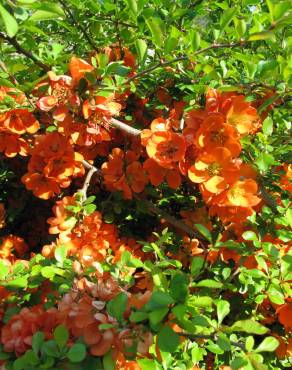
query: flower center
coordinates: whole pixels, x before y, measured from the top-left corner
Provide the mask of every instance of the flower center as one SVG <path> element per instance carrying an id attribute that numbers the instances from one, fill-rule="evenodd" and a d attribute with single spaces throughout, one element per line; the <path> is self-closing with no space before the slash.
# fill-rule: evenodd
<path id="1" fill-rule="evenodd" d="M 220 174 L 221 170 L 221 165 L 219 163 L 215 162 L 209 165 L 207 170 L 209 175 L 211 176 L 215 176 Z"/>

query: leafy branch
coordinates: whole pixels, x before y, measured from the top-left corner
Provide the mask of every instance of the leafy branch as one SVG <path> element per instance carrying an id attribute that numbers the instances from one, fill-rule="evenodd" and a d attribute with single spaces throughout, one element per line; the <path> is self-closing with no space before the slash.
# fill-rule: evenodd
<path id="1" fill-rule="evenodd" d="M 181 61 L 185 61 L 190 59 L 189 56 L 181 56 L 165 62 L 161 61 L 154 65 L 144 70 L 129 78 L 126 82 L 128 83 L 157 69 L 157 68 L 166 67 Z M 231 48 L 245 45 L 246 41 L 242 40 L 238 42 L 228 43 L 219 44 L 215 43 L 207 47 L 201 49 L 192 54 L 192 56 L 196 56 L 200 54 L 204 53 L 210 50 L 222 48 Z"/>
<path id="2" fill-rule="evenodd" d="M 96 44 L 89 34 L 85 28 L 76 18 L 70 8 L 66 3 L 64 0 L 59 0 L 68 16 L 71 20 L 74 25 L 81 31 L 88 42 L 96 52 L 98 49 L 97 45 Z"/>
<path id="3" fill-rule="evenodd" d="M 46 72 L 51 70 L 51 67 L 41 61 L 31 52 L 22 47 L 16 39 L 15 37 L 10 37 L 2 32 L 0 32 L 0 39 L 2 39 L 14 47 L 18 54 L 21 54 L 25 56 L 31 60 L 38 66 L 43 70 L 46 71 Z"/>

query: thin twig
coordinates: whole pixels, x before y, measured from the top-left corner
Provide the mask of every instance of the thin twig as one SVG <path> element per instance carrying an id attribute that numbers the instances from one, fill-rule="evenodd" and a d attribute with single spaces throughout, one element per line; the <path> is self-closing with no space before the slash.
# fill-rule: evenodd
<path id="1" fill-rule="evenodd" d="M 137 129 L 134 128 L 116 119 L 112 118 L 109 123 L 114 127 L 119 129 L 124 132 L 125 132 L 130 135 L 137 136 L 138 136 L 141 134 L 141 130 Z"/>
<path id="2" fill-rule="evenodd" d="M 0 33 L 0 38 L 6 41 L 15 48 L 15 49 L 18 53 L 23 55 L 29 58 L 30 59 L 38 66 L 46 72 L 51 70 L 51 67 L 48 65 L 42 62 L 34 55 L 29 51 L 23 48 L 16 39 L 15 37 L 10 37 L 1 32 Z"/>
<path id="3" fill-rule="evenodd" d="M 182 56 L 165 62 L 160 62 L 144 70 L 129 78 L 126 82 L 127 83 L 131 82 L 131 81 L 151 72 L 158 68 L 163 67 L 165 67 L 176 63 L 181 61 L 185 61 L 191 59 L 187 56 Z M 199 50 L 192 54 L 192 56 L 195 56 L 206 52 L 207 51 L 214 49 L 223 48 L 231 48 L 239 46 L 242 46 L 246 43 L 243 41 L 238 41 L 240 42 L 231 43 L 217 44 L 215 43 L 205 48 L 203 48 Z"/>
<path id="4" fill-rule="evenodd" d="M 68 6 L 64 0 L 59 0 L 66 12 L 78 29 L 80 29 L 84 36 L 88 42 L 93 48 L 96 51 L 98 51 L 98 48 L 96 44 L 90 36 L 86 29 L 85 28 L 75 17 L 69 6 Z"/>
<path id="5" fill-rule="evenodd" d="M 216 340 L 215 335 L 206 335 L 200 334 L 182 333 L 178 332 L 177 334 L 191 340 L 202 339 L 209 339 Z M 245 350 L 245 345 L 237 342 L 231 341 L 230 340 L 230 344 L 243 350 L 244 352 Z"/>
<path id="6" fill-rule="evenodd" d="M 264 201 L 272 210 L 277 211 L 278 204 L 277 203 L 276 199 L 267 191 L 260 178 L 258 178 L 259 187 L 260 191 L 260 195 Z"/>
<path id="7" fill-rule="evenodd" d="M 101 175 L 101 171 L 99 170 L 94 166 L 89 164 L 87 161 L 83 160 L 82 163 L 84 166 L 85 167 L 89 169 L 89 170 L 86 176 L 84 183 L 82 187 L 78 192 L 82 194 L 82 199 L 83 201 L 87 199 L 87 192 L 90 185 L 91 180 L 93 175 L 96 173 L 100 176 Z"/>
<path id="8" fill-rule="evenodd" d="M 142 198 L 136 195 L 135 197 L 140 200 L 144 202 L 150 213 L 156 214 L 157 215 L 165 219 L 168 223 L 177 228 L 185 232 L 190 236 L 197 239 L 204 240 L 203 236 L 194 230 L 186 224 L 183 221 L 176 218 L 165 211 L 161 209 L 155 205 L 150 201 L 144 198 Z M 207 248 L 204 246 L 203 244 L 203 248 Z"/>
<path id="9" fill-rule="evenodd" d="M 12 84 L 16 86 L 17 84 L 18 86 L 18 82 L 15 77 L 11 74 L 10 73 L 7 68 L 7 67 L 4 62 L 0 60 L 0 67 L 3 71 L 4 72 L 8 75 L 9 79 L 12 83 Z"/>

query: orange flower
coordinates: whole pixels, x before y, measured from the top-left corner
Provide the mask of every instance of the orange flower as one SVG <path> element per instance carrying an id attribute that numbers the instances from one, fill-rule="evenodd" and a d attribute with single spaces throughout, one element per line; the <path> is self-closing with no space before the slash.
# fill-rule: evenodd
<path id="1" fill-rule="evenodd" d="M 231 98 L 231 105 L 226 115 L 226 120 L 228 124 L 232 125 L 236 128 L 240 135 L 246 135 L 244 134 L 254 133 L 259 127 L 260 123 L 260 119 L 255 108 L 251 106 L 248 102 L 245 101 L 245 97 L 242 95 Z"/>
<path id="2" fill-rule="evenodd" d="M 33 334 L 38 331 L 43 331 L 47 339 L 51 338 L 53 329 L 58 325 L 57 314 L 57 310 L 51 307 L 48 311 L 44 311 L 42 307 L 38 306 L 28 307 L 23 308 L 20 312 L 12 317 L 2 329 L 1 334 L 1 341 L 5 352 L 14 352 L 18 356 L 22 355 L 26 351 L 31 348 L 32 338 Z"/>
<path id="3" fill-rule="evenodd" d="M 93 66 L 88 63 L 84 60 L 74 56 L 70 59 L 69 66 L 69 72 L 73 79 L 75 84 L 79 84 L 77 83 L 81 80 L 80 79 L 85 77 L 86 73 L 91 72 L 94 70 Z"/>
<path id="4" fill-rule="evenodd" d="M 292 330 L 292 299 L 288 299 L 286 303 L 277 308 L 276 313 L 277 313 L 279 322 L 284 326 L 287 331 L 288 331 Z"/>
<path id="5" fill-rule="evenodd" d="M 43 174 L 33 173 L 28 173 L 22 177 L 22 181 L 28 190 L 32 190 L 33 194 L 38 197 L 42 199 L 46 199 L 46 200 L 60 193 L 60 189 L 59 184 L 55 179 L 45 177 Z"/>
<path id="6" fill-rule="evenodd" d="M 4 86 L 0 86 L 0 102 L 7 97 L 9 97 L 15 100 L 16 103 L 20 105 L 25 105 L 27 101 L 27 99 L 25 95 L 22 91 L 18 90 L 17 89 L 13 87 L 14 88 Z"/>
<path id="7" fill-rule="evenodd" d="M 104 141 L 111 141 L 111 136 L 109 131 L 110 125 L 109 121 L 113 116 L 118 115 L 122 107 L 121 104 L 114 101 L 114 95 L 108 97 L 96 96 L 94 100 L 90 102 L 88 100 L 83 103 L 83 114 L 84 118 L 88 120 L 86 127 L 87 138 L 86 145 L 90 145 L 94 143 L 98 143 Z"/>
<path id="8" fill-rule="evenodd" d="M 60 193 L 60 187 L 65 188 L 69 186 L 71 182 L 70 177 L 83 175 L 84 169 L 81 162 L 83 158 L 80 154 L 74 151 L 74 149 L 68 139 L 56 132 L 53 132 L 37 137 L 28 166 L 28 173 L 22 177 L 22 181 L 30 191 L 31 189 L 37 197 L 44 199 L 48 199 Z"/>
<path id="9" fill-rule="evenodd" d="M 53 118 L 58 121 L 62 122 L 66 117 L 71 109 L 75 110 L 74 109 L 80 105 L 80 99 L 76 94 L 73 89 L 73 79 L 69 76 L 66 75 L 56 76 L 53 71 L 48 72 L 49 80 L 49 85 L 48 91 L 49 95 L 40 97 L 40 98 L 37 102 L 37 107 L 41 110 L 47 112 L 53 110 Z"/>
<path id="10" fill-rule="evenodd" d="M 279 345 L 276 350 L 275 352 L 278 359 L 284 359 L 285 357 L 289 358 L 292 354 L 292 338 L 289 338 L 287 339 L 275 333 L 272 333 L 273 336 L 279 341 Z"/>
<path id="11" fill-rule="evenodd" d="M 175 163 L 183 160 L 185 153 L 186 149 L 186 145 L 185 138 L 180 134 L 174 133 L 170 131 L 160 131 L 148 132 L 151 130 L 143 130 L 141 134 L 141 139 L 142 145 L 146 146 L 146 150 L 149 157 L 153 159 L 162 167 L 172 169 Z"/>
<path id="12" fill-rule="evenodd" d="M 0 125 L 10 133 L 20 134 L 24 134 L 26 132 L 33 134 L 38 130 L 40 126 L 38 121 L 36 119 L 33 114 L 26 109 L 14 109 L 9 111 L 0 117 Z"/>
<path id="13" fill-rule="evenodd" d="M 15 134 L 1 133 L 0 134 L 0 152 L 4 152 L 5 156 L 8 157 L 15 157 L 18 153 L 22 156 L 28 156 L 29 146 L 26 140 Z"/>
<path id="14" fill-rule="evenodd" d="M 65 238 L 60 240 L 67 248 L 67 252 L 68 256 L 75 256 L 82 265 L 87 266 L 92 266 L 98 261 L 103 261 L 107 254 L 109 248 L 115 250 L 118 244 L 117 235 L 117 230 L 114 225 L 103 223 L 101 214 L 99 212 L 95 212 L 90 215 L 84 217 L 83 221 L 77 224 L 71 231 L 71 233 L 66 233 Z M 43 247 L 43 255 L 51 257 L 56 246 L 53 245 Z"/>
<path id="15" fill-rule="evenodd" d="M 152 158 L 148 158 L 143 164 L 143 168 L 147 173 L 150 181 L 153 186 L 156 186 L 160 185 L 166 178 L 167 184 L 168 182 L 169 187 L 175 189 L 179 187 L 181 183 L 181 177 L 178 169 L 175 168 L 171 169 L 167 169 L 162 167 L 153 159 Z"/>
<path id="16" fill-rule="evenodd" d="M 104 176 L 104 183 L 107 188 L 111 191 L 122 191 L 125 199 L 132 199 L 132 192 L 139 193 L 143 191 L 148 181 L 147 177 L 145 174 L 141 163 L 137 161 L 137 155 L 132 151 L 123 152 L 120 148 L 114 148 L 109 156 L 109 161 L 104 163 L 101 168 Z"/>
<path id="17" fill-rule="evenodd" d="M 76 200 L 73 195 L 73 197 L 65 196 L 61 200 L 56 202 L 56 204 L 53 208 L 53 212 L 55 216 L 48 219 L 47 221 L 50 225 L 49 232 L 51 234 L 59 234 L 60 242 L 65 242 L 71 240 L 68 236 L 72 229 L 75 225 L 77 221 L 73 214 L 66 208 L 69 206 L 77 206 Z"/>
<path id="18" fill-rule="evenodd" d="M 134 361 L 130 361 L 126 360 L 124 354 L 121 352 L 119 352 L 115 361 L 115 370 L 142 370 L 138 363 Z"/>
<path id="19" fill-rule="evenodd" d="M 229 150 L 223 147 L 216 147 L 218 148 L 211 149 L 207 152 L 204 152 L 198 156 L 196 162 L 189 168 L 188 172 L 188 176 L 192 182 L 199 183 L 203 185 L 202 190 L 206 189 L 210 193 L 218 194 L 222 192 L 226 189 L 228 185 L 228 181 L 232 178 L 234 171 L 238 170 L 238 167 L 232 160 L 231 154 Z"/>
<path id="20" fill-rule="evenodd" d="M 1 258 L 10 260 L 12 262 L 16 260 L 15 253 L 19 258 L 23 258 L 28 249 L 28 247 L 23 238 L 11 234 L 9 235 L 4 237 L 1 242 L 0 249 L 0 256 Z"/>
<path id="21" fill-rule="evenodd" d="M 215 204 L 212 204 L 209 208 L 209 212 L 210 216 L 218 216 L 223 223 L 226 224 L 231 222 L 234 223 L 241 223 L 247 220 L 247 218 L 253 214 L 253 209 L 250 207 L 244 207 L 228 206 L 224 205 L 220 206 Z"/>
<path id="22" fill-rule="evenodd" d="M 242 207 L 251 207 L 255 206 L 260 203 L 261 199 L 256 196 L 258 189 L 258 185 L 254 180 L 250 179 L 243 180 L 238 180 L 227 190 L 226 195 L 227 201 L 227 205 Z"/>
<path id="23" fill-rule="evenodd" d="M 196 134 L 196 138 L 195 142 L 197 147 L 200 149 L 211 149 L 217 146 L 226 148 L 230 151 L 231 155 L 235 157 L 239 155 L 241 151 L 241 145 L 239 141 L 239 136 L 237 130 L 232 126 L 224 123 L 224 117 L 220 114 L 213 114 L 208 116 L 200 127 Z"/>

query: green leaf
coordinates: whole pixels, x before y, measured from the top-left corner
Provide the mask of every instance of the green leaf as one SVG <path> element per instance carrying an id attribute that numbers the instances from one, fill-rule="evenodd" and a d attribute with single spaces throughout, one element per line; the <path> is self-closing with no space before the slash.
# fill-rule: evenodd
<path id="1" fill-rule="evenodd" d="M 55 341 L 59 347 L 60 348 L 64 347 L 66 344 L 69 338 L 69 333 L 66 327 L 62 325 L 60 325 L 56 327 L 53 334 Z"/>
<path id="2" fill-rule="evenodd" d="M 149 311 L 152 311 L 157 309 L 162 308 L 171 304 L 175 303 L 175 302 L 171 296 L 170 295 L 170 294 L 159 291 L 154 291 L 151 296 L 149 301 L 148 302 L 143 308 Z"/>
<path id="3" fill-rule="evenodd" d="M 189 35 L 191 47 L 191 50 L 194 52 L 198 50 L 200 45 L 201 39 L 200 33 L 195 30 L 190 30 Z"/>
<path id="4" fill-rule="evenodd" d="M 26 288 L 28 283 L 28 278 L 26 277 L 19 277 L 19 278 L 9 281 L 4 285 L 8 288 L 16 289 L 14 288 Z"/>
<path id="5" fill-rule="evenodd" d="M 254 346 L 254 344 L 255 342 L 253 337 L 252 336 L 248 336 L 246 339 L 245 346 L 247 351 L 250 352 L 251 352 Z"/>
<path id="6" fill-rule="evenodd" d="M 59 357 L 60 353 L 55 341 L 53 340 L 49 340 L 42 344 L 41 348 L 41 352 L 47 355 L 48 356 L 52 357 L 57 358 Z"/>
<path id="7" fill-rule="evenodd" d="M 124 312 L 125 312 L 128 300 L 128 296 L 125 293 L 121 292 L 114 298 L 108 302 L 106 307 L 109 314 L 114 317 L 120 322 L 122 321 Z"/>
<path id="8" fill-rule="evenodd" d="M 55 258 L 59 263 L 63 264 L 64 260 L 66 259 L 67 253 L 67 247 L 63 245 L 59 245 L 61 246 L 58 246 L 55 250 L 54 254 Z"/>
<path id="9" fill-rule="evenodd" d="M 172 276 L 170 283 L 170 293 L 173 298 L 177 301 L 184 302 L 188 294 L 188 286 L 189 282 L 188 277 L 184 274 L 180 272 L 178 272 Z"/>
<path id="10" fill-rule="evenodd" d="M 46 278 L 51 279 L 55 276 L 55 268 L 52 266 L 45 266 L 41 271 L 41 275 Z"/>
<path id="11" fill-rule="evenodd" d="M 214 343 L 211 343 L 206 346 L 206 347 L 209 351 L 215 354 L 219 355 L 224 353 L 224 350 L 219 347 L 220 346 Z"/>
<path id="12" fill-rule="evenodd" d="M 144 320 L 148 319 L 148 313 L 139 311 L 135 312 L 132 312 L 129 318 L 131 322 L 137 323 L 138 322 L 144 321 Z"/>
<path id="13" fill-rule="evenodd" d="M 25 352 L 24 357 L 27 364 L 31 365 L 35 365 L 39 364 L 39 359 L 36 353 L 32 350 L 29 350 Z"/>
<path id="14" fill-rule="evenodd" d="M 138 57 L 138 61 L 139 59 L 140 63 L 144 64 L 144 62 L 146 58 L 147 48 L 147 44 L 144 40 L 140 39 L 137 39 L 135 42 L 135 46 L 137 51 Z"/>
<path id="15" fill-rule="evenodd" d="M 275 165 L 275 160 L 272 154 L 261 152 L 255 161 L 255 163 L 259 169 L 263 174 L 267 172 L 274 163 Z"/>
<path id="16" fill-rule="evenodd" d="M 93 213 L 96 209 L 96 205 L 91 203 L 92 204 L 88 204 L 84 206 L 84 210 L 86 215 L 89 215 Z"/>
<path id="17" fill-rule="evenodd" d="M 138 13 L 138 5 L 136 0 L 126 0 L 127 5 L 128 3 L 129 9 L 130 11 L 133 16 L 136 17 Z"/>
<path id="18" fill-rule="evenodd" d="M 255 232 L 251 231 L 245 231 L 244 233 L 243 231 L 242 237 L 244 240 L 251 241 L 258 241 L 258 238 Z"/>
<path id="19" fill-rule="evenodd" d="M 9 271 L 9 269 L 7 265 L 6 266 L 3 260 L 0 260 L 0 280 L 5 280 L 7 275 L 8 275 Z"/>
<path id="20" fill-rule="evenodd" d="M 37 354 L 40 350 L 44 341 L 45 337 L 43 332 L 37 332 L 33 335 L 32 340 L 32 347 L 33 351 Z"/>
<path id="21" fill-rule="evenodd" d="M 211 243 L 212 241 L 212 236 L 209 230 L 203 225 L 199 224 L 196 224 L 194 225 L 196 228 L 200 233 L 201 234 Z"/>
<path id="22" fill-rule="evenodd" d="M 214 280 L 210 279 L 204 279 L 194 285 L 197 287 L 205 287 L 209 288 L 218 289 L 223 287 L 223 284 Z"/>
<path id="23" fill-rule="evenodd" d="M 162 21 L 159 17 L 155 16 L 156 17 L 151 16 L 147 18 L 145 18 L 145 20 L 147 25 L 151 32 L 153 41 L 156 46 L 160 48 L 162 47 L 164 39 L 163 29 L 162 25 Z"/>
<path id="24" fill-rule="evenodd" d="M 112 351 L 109 351 L 108 353 L 103 356 L 103 366 L 104 370 L 115 370 L 115 362 L 112 357 Z"/>
<path id="25" fill-rule="evenodd" d="M 233 332 L 245 332 L 245 333 L 261 335 L 265 334 L 270 330 L 264 326 L 256 321 L 255 321 L 251 319 L 246 319 L 248 320 L 240 320 L 235 322 L 228 330 L 229 332 L 229 330 Z"/>
<path id="26" fill-rule="evenodd" d="M 268 116 L 263 122 L 262 128 L 263 132 L 266 136 L 270 136 L 273 132 L 273 122 L 272 118 Z"/>
<path id="27" fill-rule="evenodd" d="M 195 341 L 193 344 L 192 342 L 192 349 L 191 354 L 193 363 L 198 363 L 198 362 L 203 360 L 205 352 L 206 352 L 202 347 L 201 349 Z"/>
<path id="28" fill-rule="evenodd" d="M 172 51 L 177 47 L 179 40 L 180 36 L 180 32 L 176 27 L 172 26 L 171 29 L 168 39 L 166 40 L 165 47 L 164 49 L 166 53 L 170 53 Z"/>
<path id="29" fill-rule="evenodd" d="M 138 364 L 139 364 L 142 369 L 143 370 L 160 370 L 164 369 L 162 367 L 157 361 L 149 359 L 144 359 L 145 358 L 141 359 L 137 359 Z"/>
<path id="30" fill-rule="evenodd" d="M 225 317 L 229 314 L 230 310 L 230 305 L 228 301 L 220 300 L 217 304 L 217 310 L 218 324 L 220 325 L 223 321 Z"/>
<path id="31" fill-rule="evenodd" d="M 288 15 L 291 11 L 291 2 L 289 1 L 280 1 L 275 5 L 274 10 L 275 20 L 277 21 L 281 19 L 284 15 Z"/>
<path id="32" fill-rule="evenodd" d="M 2 19 L 5 26 L 6 32 L 9 37 L 13 37 L 17 34 L 18 30 L 18 24 L 15 18 L 7 11 L 5 7 L 3 7 L 0 3 L 0 15 Z"/>
<path id="33" fill-rule="evenodd" d="M 276 39 L 275 34 L 271 31 L 264 31 L 262 32 L 258 32 L 250 35 L 248 39 L 248 41 L 253 41 L 264 40 L 271 39 L 272 41 L 276 41 Z"/>
<path id="34" fill-rule="evenodd" d="M 163 308 L 150 312 L 149 315 L 149 319 L 152 325 L 156 325 L 161 322 L 164 317 L 165 317 L 168 312 L 168 308 L 166 307 L 167 308 Z"/>
<path id="35" fill-rule="evenodd" d="M 33 13 L 31 17 L 30 16 L 29 21 L 40 21 L 53 19 L 57 19 L 63 16 L 59 13 L 51 11 L 43 10 L 37 10 L 37 11 Z"/>
<path id="36" fill-rule="evenodd" d="M 220 19 L 220 32 L 221 34 L 224 30 L 229 24 L 232 21 L 233 17 L 237 11 L 237 8 L 235 7 L 231 8 L 229 8 L 224 11 Z"/>
<path id="37" fill-rule="evenodd" d="M 254 351 L 255 352 L 274 352 L 277 348 L 279 346 L 279 342 L 275 337 L 269 336 L 270 337 L 266 337 L 261 343 Z"/>
<path id="38" fill-rule="evenodd" d="M 246 30 L 246 21 L 244 19 L 240 19 L 236 18 L 232 21 L 234 21 L 235 28 L 238 38 L 240 38 L 245 34 Z"/>
<path id="39" fill-rule="evenodd" d="M 158 344 L 159 348 L 161 351 L 173 353 L 177 348 L 179 344 L 180 340 L 179 339 L 179 335 L 174 332 L 169 326 L 164 326 L 162 330 L 159 332 L 158 337 Z"/>
<path id="40" fill-rule="evenodd" d="M 204 262 L 206 260 L 202 257 L 201 256 L 197 256 L 192 259 L 191 266 L 191 273 L 193 278 L 197 277 L 199 274 L 204 265 Z"/>
<path id="41" fill-rule="evenodd" d="M 192 296 L 188 298 L 187 302 L 189 306 L 194 307 L 200 307 L 205 308 L 203 307 L 208 307 L 212 306 L 213 301 L 211 297 L 207 296 L 198 296 L 192 295 Z"/>
<path id="42" fill-rule="evenodd" d="M 86 356 L 86 348 L 84 344 L 80 343 L 75 343 L 69 350 L 67 354 L 67 358 L 72 362 L 75 363 L 80 362 L 84 360 Z"/>

